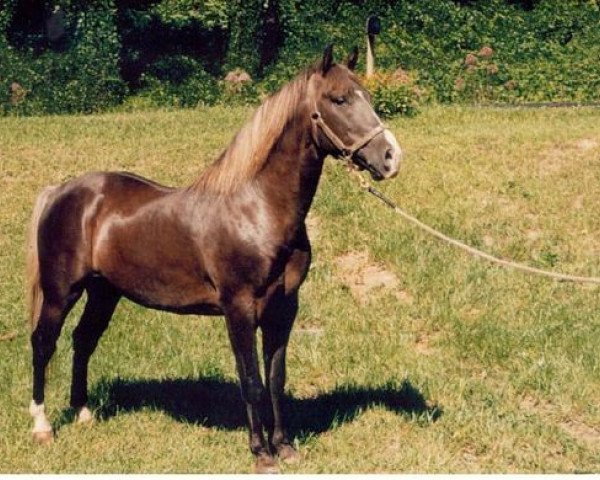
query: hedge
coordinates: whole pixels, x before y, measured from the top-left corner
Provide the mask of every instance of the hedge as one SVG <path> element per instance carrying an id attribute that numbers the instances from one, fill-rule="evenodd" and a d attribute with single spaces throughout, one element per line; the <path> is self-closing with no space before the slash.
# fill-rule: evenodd
<path id="1" fill-rule="evenodd" d="M 35 2 L 21 2 L 13 0 L 3 0 L 0 11 L 0 92 L 4 93 L 4 98 L 0 98 L 0 113 L 44 114 L 101 111 L 122 101 L 127 92 L 127 86 L 120 75 L 119 62 L 120 44 L 115 21 L 116 9 L 113 0 L 97 0 L 90 6 L 83 1 Z M 47 20 L 42 25 L 24 21 L 31 10 L 23 12 L 23 5 L 35 4 L 43 13 L 42 20 Z M 50 17 L 57 23 L 53 33 L 47 21 Z"/>
<path id="2" fill-rule="evenodd" d="M 367 0 L 101 0 L 86 3 L 82 0 L 0 0 L 0 113 L 36 114 L 102 111 L 137 97 L 152 105 L 190 106 L 220 102 L 255 102 L 290 79 L 299 69 L 318 58 L 325 44 L 334 41 L 339 56 L 359 44 L 364 60 L 365 46 L 364 20 L 373 13 L 380 17 L 383 29 L 376 42 L 378 75 L 368 81 L 381 114 L 414 114 L 425 101 L 471 103 L 549 101 L 600 101 L 600 9 L 598 0 L 430 0 L 426 2 Z M 233 87 L 223 80 L 225 74 L 238 67 L 250 73 L 254 82 Z"/>

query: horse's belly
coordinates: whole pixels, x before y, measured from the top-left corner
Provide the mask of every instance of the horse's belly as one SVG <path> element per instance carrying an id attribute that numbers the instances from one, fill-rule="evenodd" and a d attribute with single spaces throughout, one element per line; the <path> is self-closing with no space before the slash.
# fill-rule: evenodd
<path id="1" fill-rule="evenodd" d="M 193 309 L 216 313 L 219 307 L 219 296 L 214 286 L 194 257 L 184 250 L 176 255 L 166 247 L 160 249 L 161 245 L 149 242 L 143 246 L 134 241 L 122 247 L 115 242 L 109 246 L 110 255 L 100 252 L 96 255 L 97 263 L 94 270 L 104 277 L 112 284 L 121 290 L 125 296 L 145 306 L 160 309 L 193 313 Z"/>
<path id="2" fill-rule="evenodd" d="M 140 304 L 159 309 L 184 312 L 196 309 L 213 312 L 218 309 L 219 296 L 204 267 L 195 242 L 191 239 L 174 214 L 155 213 L 153 209 L 146 208 L 127 216 L 120 214 L 105 215 L 97 224 L 92 245 L 92 269 L 122 291 L 124 295 Z"/>
<path id="3" fill-rule="evenodd" d="M 114 271 L 98 272 L 112 284 L 122 291 L 125 296 L 137 303 L 152 308 L 180 313 L 192 313 L 208 315 L 221 314 L 217 293 L 210 283 L 203 281 L 195 275 L 184 272 L 175 272 L 163 269 L 159 271 L 150 269 L 123 266 L 118 272 Z"/>

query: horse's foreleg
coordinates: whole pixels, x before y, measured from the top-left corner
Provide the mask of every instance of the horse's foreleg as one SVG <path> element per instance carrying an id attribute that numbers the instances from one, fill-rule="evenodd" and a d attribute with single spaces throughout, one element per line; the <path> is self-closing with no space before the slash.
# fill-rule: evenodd
<path id="1" fill-rule="evenodd" d="M 33 398 L 31 402 L 29 411 L 34 420 L 33 437 L 36 442 L 44 444 L 53 441 L 53 433 L 51 425 L 45 414 L 44 396 L 46 369 L 56 349 L 56 344 L 66 316 L 79 297 L 80 291 L 63 300 L 52 300 L 45 297 L 40 312 L 39 317 L 36 321 L 36 326 L 31 336 L 33 368 Z"/>
<path id="2" fill-rule="evenodd" d="M 73 334 L 73 349 L 74 347 L 71 390 L 71 405 L 77 413 L 77 422 L 82 423 L 91 421 L 93 417 L 87 405 L 88 397 L 87 386 L 88 366 L 89 360 L 108 325 L 120 297 L 119 293 L 103 279 L 94 279 L 87 287 L 88 299 L 81 319 Z"/>
<path id="3" fill-rule="evenodd" d="M 255 469 L 257 473 L 270 473 L 278 471 L 276 461 L 271 455 L 264 437 L 262 424 L 259 410 L 265 397 L 265 389 L 260 375 L 256 345 L 256 312 L 255 301 L 252 296 L 243 297 L 239 296 L 224 306 L 229 337 L 235 355 L 238 374 L 240 379 L 241 393 L 247 409 L 249 423 L 250 445 L 250 450 L 256 457 Z"/>
<path id="4" fill-rule="evenodd" d="M 263 350 L 266 382 L 269 398 L 267 407 L 270 411 L 270 421 L 268 426 L 270 442 L 281 459 L 288 463 L 292 463 L 298 460 L 299 456 L 289 440 L 285 426 L 284 395 L 284 389 L 286 377 L 286 350 L 290 334 L 298 308 L 298 296 L 297 291 L 286 297 L 276 295 L 267 307 L 261 320 L 261 328 L 263 332 Z"/>

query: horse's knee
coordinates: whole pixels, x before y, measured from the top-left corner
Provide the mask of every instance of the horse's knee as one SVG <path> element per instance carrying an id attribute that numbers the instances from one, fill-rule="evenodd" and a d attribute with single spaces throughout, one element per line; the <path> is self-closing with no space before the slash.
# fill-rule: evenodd
<path id="1" fill-rule="evenodd" d="M 81 345 L 86 343 L 87 337 L 86 333 L 83 328 L 79 324 L 74 330 L 72 334 L 72 338 L 74 347 L 76 348 Z"/>
<path id="2" fill-rule="evenodd" d="M 65 316 L 67 312 L 66 306 L 58 302 L 45 302 L 42 307 L 39 319 L 36 326 L 31 335 L 31 343 L 34 353 L 42 356 L 51 355 L 54 351 L 58 338 L 60 335 Z"/>
<path id="3" fill-rule="evenodd" d="M 253 405 L 257 405 L 265 398 L 266 394 L 266 390 L 259 378 L 249 378 L 242 381 L 241 391 L 242 397 L 246 403 Z"/>
<path id="4" fill-rule="evenodd" d="M 93 346 L 95 336 L 88 326 L 87 328 L 80 323 L 74 330 L 72 335 L 73 345 L 75 353 L 80 355 L 89 353 Z"/>
<path id="5" fill-rule="evenodd" d="M 57 339 L 60 333 L 60 326 L 54 325 L 38 325 L 34 332 L 32 333 L 30 338 L 33 351 L 34 359 L 35 360 L 43 363 L 49 360 L 49 358 L 55 351 Z"/>

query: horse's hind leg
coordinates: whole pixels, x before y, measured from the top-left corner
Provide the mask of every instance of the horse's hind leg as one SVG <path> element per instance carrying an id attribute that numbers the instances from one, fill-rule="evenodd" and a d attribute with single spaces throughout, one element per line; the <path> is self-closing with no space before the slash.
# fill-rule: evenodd
<path id="1" fill-rule="evenodd" d="M 52 427 L 45 414 L 44 399 L 44 393 L 46 369 L 56 349 L 56 344 L 62 328 L 65 318 L 81 294 L 81 291 L 73 291 L 65 297 L 48 295 L 44 298 L 36 324 L 35 329 L 31 336 L 33 363 L 33 397 L 30 407 L 30 413 L 34 420 L 33 439 L 39 443 L 50 443 L 53 439 Z"/>
<path id="2" fill-rule="evenodd" d="M 107 282 L 100 278 L 94 278 L 89 281 L 86 287 L 88 298 L 81 320 L 73 333 L 73 344 L 74 350 L 71 389 L 71 405 L 77 413 L 77 419 L 78 423 L 84 423 L 92 420 L 92 415 L 87 406 L 88 397 L 87 388 L 88 363 L 102 335 L 106 329 L 113 314 L 116 306 L 120 298 L 120 294 Z"/>

